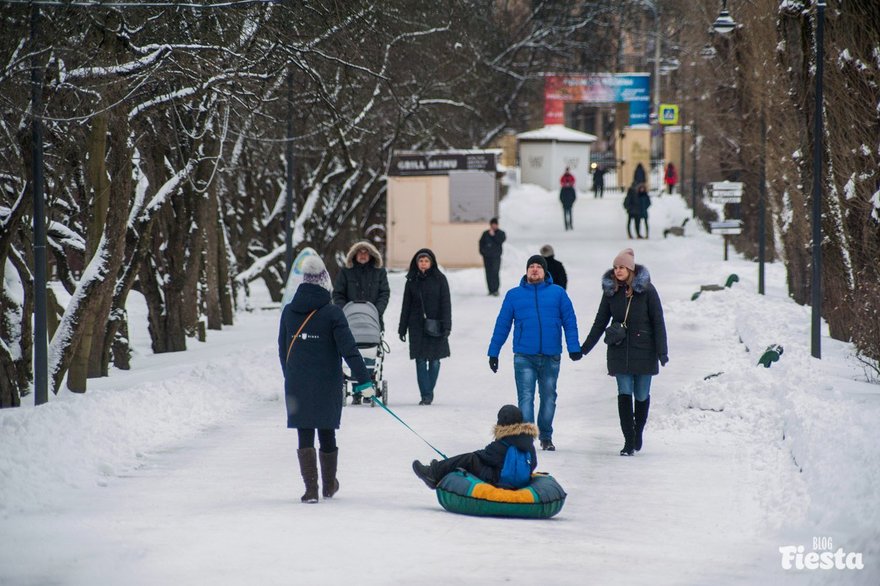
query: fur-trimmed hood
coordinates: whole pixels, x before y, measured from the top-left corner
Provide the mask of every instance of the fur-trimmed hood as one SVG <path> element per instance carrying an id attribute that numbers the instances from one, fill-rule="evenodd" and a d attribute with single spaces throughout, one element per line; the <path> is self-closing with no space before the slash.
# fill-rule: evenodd
<path id="1" fill-rule="evenodd" d="M 496 441 L 507 437 L 525 434 L 534 438 L 539 437 L 539 431 L 536 425 L 532 423 L 525 422 L 511 425 L 493 425 L 493 436 Z"/>
<path id="2" fill-rule="evenodd" d="M 651 283 L 651 278 L 648 269 L 642 265 L 636 264 L 633 279 L 632 286 L 634 293 L 644 293 L 648 288 Z M 609 269 L 603 276 L 601 281 L 604 294 L 609 297 L 613 296 L 615 292 L 615 278 L 613 269 Z"/>
<path id="3" fill-rule="evenodd" d="M 352 245 L 346 256 L 345 263 L 345 268 L 353 268 L 357 251 L 362 248 L 367 249 L 370 255 L 372 263 L 375 268 L 383 268 L 383 262 L 380 254 L 377 248 L 371 243 L 367 241 L 359 241 Z"/>

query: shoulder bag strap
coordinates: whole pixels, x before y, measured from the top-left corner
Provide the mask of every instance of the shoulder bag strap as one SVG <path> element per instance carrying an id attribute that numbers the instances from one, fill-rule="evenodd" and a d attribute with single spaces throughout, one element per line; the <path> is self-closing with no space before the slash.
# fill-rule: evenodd
<path id="1" fill-rule="evenodd" d="M 307 323 L 316 312 L 318 310 L 312 310 L 312 312 L 308 315 L 299 328 L 292 339 L 287 352 L 286 362 L 289 361 L 289 357 L 294 343 L 303 329 Z"/>
<path id="2" fill-rule="evenodd" d="M 630 307 L 634 294 L 629 297 L 627 304 L 625 315 L 625 317 L 622 323 L 625 328 L 628 317 L 628 315 L 630 308 Z"/>

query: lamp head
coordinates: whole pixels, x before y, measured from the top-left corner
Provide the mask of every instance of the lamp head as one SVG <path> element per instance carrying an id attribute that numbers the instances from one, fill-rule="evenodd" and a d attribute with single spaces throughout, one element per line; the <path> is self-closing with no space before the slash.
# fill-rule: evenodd
<path id="1" fill-rule="evenodd" d="M 713 23 L 712 27 L 714 31 L 720 34 L 725 34 L 730 32 L 736 27 L 736 23 L 727 9 L 727 0 L 723 0 L 723 6 L 718 16 Z"/>

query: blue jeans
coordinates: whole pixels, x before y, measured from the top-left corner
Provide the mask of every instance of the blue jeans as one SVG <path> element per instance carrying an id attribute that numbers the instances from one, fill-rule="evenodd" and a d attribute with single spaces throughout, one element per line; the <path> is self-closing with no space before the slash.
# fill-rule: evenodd
<path id="1" fill-rule="evenodd" d="M 440 360 L 430 360 L 416 359 L 417 381 L 422 399 L 426 401 L 433 401 L 433 392 L 439 375 L 440 365 Z"/>
<path id="2" fill-rule="evenodd" d="M 516 353 L 514 357 L 514 370 L 518 401 L 518 405 L 523 414 L 524 422 L 535 422 L 534 405 L 535 387 L 537 382 L 540 401 L 537 422 L 539 430 L 539 440 L 551 440 L 553 431 L 552 424 L 555 413 L 557 393 L 556 388 L 560 365 L 560 356 L 536 355 L 529 355 Z"/>
<path id="3" fill-rule="evenodd" d="M 619 395 L 635 395 L 635 400 L 642 402 L 648 399 L 653 375 L 647 374 L 638 375 L 622 374 L 616 375 Z"/>

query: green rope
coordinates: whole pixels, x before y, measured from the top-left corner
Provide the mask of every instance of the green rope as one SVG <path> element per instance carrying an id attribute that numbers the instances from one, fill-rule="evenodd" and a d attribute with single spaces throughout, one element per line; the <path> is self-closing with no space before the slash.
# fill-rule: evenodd
<path id="1" fill-rule="evenodd" d="M 436 452 L 444 459 L 448 459 L 448 457 L 426 440 L 384 404 L 378 397 L 375 396 L 370 399 L 375 403 L 376 403 L 412 432 Z"/>

